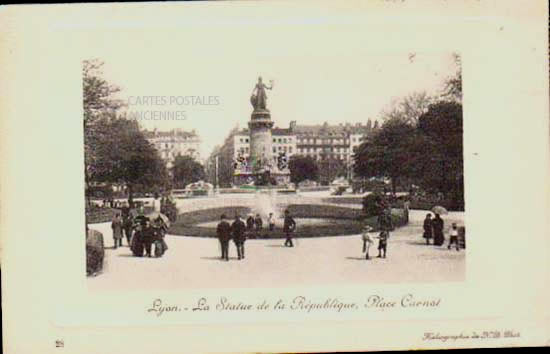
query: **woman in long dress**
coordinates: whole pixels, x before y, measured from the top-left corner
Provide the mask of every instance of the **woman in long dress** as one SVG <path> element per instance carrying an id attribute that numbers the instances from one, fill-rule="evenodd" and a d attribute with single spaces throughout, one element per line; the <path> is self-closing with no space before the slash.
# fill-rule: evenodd
<path id="1" fill-rule="evenodd" d="M 432 223 L 431 214 L 428 213 L 425 218 L 424 221 L 423 227 L 424 231 L 423 236 L 426 240 L 426 244 L 428 245 L 430 244 L 430 240 L 433 236 L 433 232 L 432 227 L 433 227 Z"/>
<path id="2" fill-rule="evenodd" d="M 432 222 L 433 227 L 434 245 L 439 246 L 441 246 L 444 242 L 444 234 L 443 236 L 444 222 L 442 218 L 441 218 L 439 214 L 435 214 L 435 218 Z"/>

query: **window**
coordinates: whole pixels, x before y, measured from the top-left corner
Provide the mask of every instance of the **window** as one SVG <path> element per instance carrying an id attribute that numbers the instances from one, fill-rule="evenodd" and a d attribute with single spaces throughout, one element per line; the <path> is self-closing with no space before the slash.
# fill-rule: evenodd
<path id="1" fill-rule="evenodd" d="M 240 142 L 241 143 L 245 142 L 244 141 L 241 137 Z"/>
<path id="2" fill-rule="evenodd" d="M 292 152 L 293 148 L 291 147 L 289 147 L 289 153 L 292 153 L 293 151 Z"/>
<path id="3" fill-rule="evenodd" d="M 285 143 L 287 143 L 287 139 L 285 139 L 287 138 L 283 139 L 283 143 L 287 144 Z"/>
<path id="4" fill-rule="evenodd" d="M 273 142 L 274 143 L 276 143 L 276 139 L 274 137 Z"/>
<path id="5" fill-rule="evenodd" d="M 273 147 L 273 153 L 276 153 L 277 152 L 277 148 L 275 147 Z"/>
<path id="6" fill-rule="evenodd" d="M 248 137 L 247 139 L 246 137 L 245 142 L 248 143 L 249 141 Z"/>

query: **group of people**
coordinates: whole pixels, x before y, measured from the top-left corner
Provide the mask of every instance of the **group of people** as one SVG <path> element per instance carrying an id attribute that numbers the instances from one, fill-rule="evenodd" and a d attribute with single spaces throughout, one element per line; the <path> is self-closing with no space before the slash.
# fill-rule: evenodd
<path id="1" fill-rule="evenodd" d="M 166 229 L 160 217 L 151 222 L 150 219 L 144 216 L 138 216 L 134 225 L 134 230 L 132 238 L 131 237 L 130 247 L 134 256 L 143 257 L 145 252 L 145 257 L 152 257 L 152 246 L 155 245 L 154 254 L 155 257 L 161 257 L 167 251 L 168 247 L 164 239 L 166 233 Z"/>
<path id="2" fill-rule="evenodd" d="M 363 253 L 365 253 L 365 259 L 369 260 L 369 250 L 371 245 L 375 242 L 374 238 L 378 239 L 378 258 L 386 258 L 388 241 L 391 232 L 394 228 L 393 222 L 391 216 L 391 208 L 386 208 L 381 211 L 377 219 L 377 226 L 376 228 L 379 232 L 378 236 L 371 236 L 371 232 L 376 230 L 368 225 L 364 225 L 362 237 L 363 243 Z"/>
<path id="3" fill-rule="evenodd" d="M 118 247 L 122 247 L 122 239 L 126 235 L 127 243 L 135 256 L 143 257 L 144 253 L 148 257 L 152 257 L 152 246 L 155 245 L 154 256 L 161 257 L 168 248 L 164 238 L 166 231 L 166 227 L 160 217 L 152 221 L 147 217 L 140 215 L 134 218 L 128 208 L 123 208 L 121 213 L 115 213 L 111 223 L 111 228 L 113 232 L 114 246 L 114 250 Z"/>
<path id="4" fill-rule="evenodd" d="M 258 213 L 255 218 L 253 214 L 248 217 L 245 223 L 241 218 L 239 214 L 235 215 L 234 221 L 230 224 L 227 220 L 227 215 L 221 214 L 221 220 L 217 226 L 217 235 L 221 248 L 221 260 L 229 261 L 229 248 L 230 240 L 233 240 L 237 251 L 238 260 L 245 259 L 245 250 L 244 246 L 248 233 L 249 238 L 255 230 L 257 232 L 262 229 L 263 223 L 262 219 Z M 293 247 L 292 235 L 296 228 L 296 222 L 290 215 L 289 211 L 286 209 L 283 230 L 286 236 L 284 246 Z M 268 218 L 269 230 L 273 232 L 275 224 L 275 219 L 272 212 Z"/>
<path id="5" fill-rule="evenodd" d="M 260 233 L 263 229 L 263 219 L 259 213 L 255 215 L 252 213 L 247 216 L 246 222 L 246 227 L 248 232 L 250 236 L 254 237 L 258 237 Z M 273 212 L 268 214 L 267 222 L 268 226 L 268 230 L 271 232 L 275 230 L 275 217 Z"/>
<path id="6" fill-rule="evenodd" d="M 438 246 L 442 246 L 444 243 L 444 222 L 440 215 L 436 213 L 434 218 L 432 219 L 431 213 L 428 213 L 424 219 L 423 228 L 424 229 L 423 236 L 425 239 L 427 245 L 430 245 L 430 241 L 433 237 L 433 245 Z M 461 250 L 460 249 L 458 238 L 458 228 L 456 223 L 452 223 L 450 231 L 450 237 L 448 247 L 449 250 L 454 245 L 457 251 Z"/>

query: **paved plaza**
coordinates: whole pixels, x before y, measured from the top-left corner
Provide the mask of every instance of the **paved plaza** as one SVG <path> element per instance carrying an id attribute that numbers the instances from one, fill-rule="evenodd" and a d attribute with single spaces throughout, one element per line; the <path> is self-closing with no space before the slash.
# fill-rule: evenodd
<path id="1" fill-rule="evenodd" d="M 452 221 L 464 226 L 463 213 L 452 213 L 444 216 L 446 233 L 445 245 L 441 247 L 426 246 L 422 234 L 422 222 L 426 212 L 411 210 L 409 224 L 392 232 L 388 246 L 388 259 L 376 258 L 377 252 L 375 245 L 370 249 L 371 260 L 364 260 L 361 235 L 296 239 L 294 248 L 282 247 L 284 240 L 248 240 L 245 245 L 246 251 L 244 260 L 237 260 L 234 244 L 230 244 L 230 262 L 221 261 L 219 242 L 215 239 L 167 235 L 166 240 L 170 248 L 162 258 L 134 258 L 125 243 L 122 248 L 112 249 L 110 223 L 94 224 L 89 227 L 104 233 L 106 246 L 104 271 L 97 276 L 88 278 L 89 289 L 93 291 L 111 291 L 122 290 L 215 288 L 254 287 L 319 286 L 336 284 L 429 282 L 463 281 L 465 275 L 465 251 L 447 250 L 448 229 Z"/>

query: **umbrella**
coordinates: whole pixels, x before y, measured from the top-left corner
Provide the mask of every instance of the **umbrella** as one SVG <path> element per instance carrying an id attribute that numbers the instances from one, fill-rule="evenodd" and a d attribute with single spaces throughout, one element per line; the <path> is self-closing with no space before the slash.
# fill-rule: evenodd
<path id="1" fill-rule="evenodd" d="M 448 214 L 448 212 L 444 207 L 437 205 L 439 206 L 435 206 L 432 208 L 432 212 L 434 212 L 436 214 L 443 215 Z"/>
<path id="2" fill-rule="evenodd" d="M 147 217 L 152 221 L 157 219 L 160 218 L 166 226 L 166 228 L 169 228 L 170 226 L 170 222 L 169 218 L 165 215 L 159 212 L 156 212 L 156 211 L 146 215 L 146 217 Z"/>

